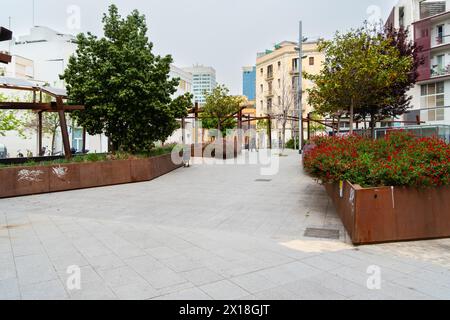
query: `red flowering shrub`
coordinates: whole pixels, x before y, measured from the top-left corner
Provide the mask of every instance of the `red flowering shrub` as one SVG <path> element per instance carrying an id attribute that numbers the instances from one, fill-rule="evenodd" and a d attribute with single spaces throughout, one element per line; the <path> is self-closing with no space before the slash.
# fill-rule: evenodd
<path id="1" fill-rule="evenodd" d="M 433 187 L 437 186 L 450 185 L 450 146 L 438 138 L 419 138 L 403 131 L 394 131 L 381 140 L 373 140 L 357 136 L 341 137 L 318 137 L 311 142 L 316 146 L 304 154 L 304 168 L 311 175 L 324 183 L 346 181 L 366 187 L 393 186 Z"/>

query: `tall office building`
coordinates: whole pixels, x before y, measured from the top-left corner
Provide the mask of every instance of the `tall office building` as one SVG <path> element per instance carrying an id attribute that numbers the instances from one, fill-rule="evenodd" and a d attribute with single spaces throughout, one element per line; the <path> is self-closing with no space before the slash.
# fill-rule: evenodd
<path id="1" fill-rule="evenodd" d="M 250 101 L 254 101 L 256 98 L 256 66 L 252 66 L 250 67 L 243 67 L 243 95 Z"/>
<path id="2" fill-rule="evenodd" d="M 211 93 L 216 86 L 217 85 L 216 80 L 216 72 L 214 68 L 201 65 L 196 65 L 189 68 L 183 68 L 184 71 L 192 74 L 193 83 L 192 83 L 194 96 L 194 101 L 201 105 L 206 103 L 205 93 Z"/>

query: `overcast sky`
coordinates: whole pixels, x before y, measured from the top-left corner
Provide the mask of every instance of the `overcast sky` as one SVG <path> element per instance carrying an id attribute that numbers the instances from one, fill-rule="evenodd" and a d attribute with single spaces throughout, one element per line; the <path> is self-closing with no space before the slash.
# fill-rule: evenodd
<path id="1" fill-rule="evenodd" d="M 305 35 L 311 38 L 323 37 L 330 38 L 336 30 L 344 31 L 361 25 L 365 19 L 386 19 L 396 0 L 189 0 L 67 0 L 35 0 L 35 24 L 50 27 L 64 33 L 75 33 L 90 31 L 98 35 L 102 34 L 101 18 L 110 3 L 115 3 L 123 16 L 135 8 L 147 16 L 150 37 L 158 54 L 171 54 L 176 65 L 182 67 L 198 63 L 213 66 L 217 71 L 218 82 L 226 84 L 235 94 L 241 93 L 242 66 L 255 64 L 256 52 L 271 48 L 274 44 L 283 40 L 296 40 L 298 36 L 298 21 L 303 19 Z M 8 18 L 11 17 L 12 29 L 16 36 L 26 34 L 33 23 L 32 0 L 3 1 L 0 13 L 0 25 L 9 26 Z M 81 12 L 80 29 L 74 29 L 74 20 L 68 19 L 72 5 L 77 6 Z"/>

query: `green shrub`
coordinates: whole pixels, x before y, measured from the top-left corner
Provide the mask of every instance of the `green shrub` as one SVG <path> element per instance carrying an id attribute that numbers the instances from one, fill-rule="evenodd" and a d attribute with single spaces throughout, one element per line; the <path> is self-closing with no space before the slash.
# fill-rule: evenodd
<path id="1" fill-rule="evenodd" d="M 396 131 L 387 135 L 383 140 L 373 140 L 357 136 L 341 137 L 322 137 L 311 140 L 315 147 L 305 153 L 304 162 L 305 170 L 311 175 L 324 183 L 346 181 L 366 187 L 392 186 L 432 187 L 437 186 L 450 185 L 450 146 L 440 139 L 436 138 L 417 138 L 412 135 L 402 131 Z"/>

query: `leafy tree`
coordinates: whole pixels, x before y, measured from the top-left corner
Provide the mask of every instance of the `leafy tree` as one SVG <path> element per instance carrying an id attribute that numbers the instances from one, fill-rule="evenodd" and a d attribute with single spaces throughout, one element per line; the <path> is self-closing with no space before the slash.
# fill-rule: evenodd
<path id="1" fill-rule="evenodd" d="M 16 117 L 16 112 L 12 110 L 4 111 L 0 110 L 0 136 L 4 136 L 5 135 L 5 131 L 18 131 L 21 136 L 21 124 L 20 120 Z M 1 93 L 0 94 L 0 101 L 5 101 L 7 100 L 6 96 Z"/>
<path id="2" fill-rule="evenodd" d="M 171 56 L 157 56 L 152 53 L 153 44 L 149 42 L 145 17 L 135 10 L 125 18 L 120 17 L 117 6 L 111 5 L 108 13 L 103 16 L 104 30 L 104 38 L 98 38 L 90 33 L 77 35 L 78 48 L 76 54 L 70 58 L 68 66 L 62 78 L 66 82 L 70 101 L 85 105 L 86 109 L 81 112 L 75 112 L 74 117 L 79 125 L 85 127 L 88 133 L 92 135 L 105 133 L 111 140 L 113 149 L 131 152 L 145 152 L 150 150 L 156 141 L 165 141 L 179 126 L 177 119 L 187 116 L 187 109 L 192 106 L 190 94 L 172 100 L 180 79 L 169 80 L 170 65 L 172 61 Z"/>
<path id="3" fill-rule="evenodd" d="M 353 132 L 353 121 L 355 116 L 365 120 L 369 115 L 372 130 L 373 132 L 376 122 L 391 116 L 397 116 L 404 113 L 409 106 L 410 99 L 405 95 L 415 81 L 414 73 L 418 70 L 416 60 L 417 49 L 414 45 L 408 42 L 404 31 L 383 31 L 365 26 L 364 28 L 353 30 L 345 34 L 336 33 L 335 38 L 330 41 L 323 41 L 319 44 L 319 48 L 326 56 L 323 69 L 320 74 L 316 75 L 305 74 L 305 77 L 315 82 L 315 87 L 309 90 L 309 103 L 314 106 L 317 113 L 321 115 L 330 115 L 340 117 L 344 115 L 350 116 L 350 131 Z"/>
<path id="4" fill-rule="evenodd" d="M 244 100 L 242 97 L 234 96 L 229 95 L 229 90 L 223 85 L 218 85 L 210 94 L 206 94 L 206 103 L 203 109 L 203 117 L 207 118 L 203 122 L 203 127 L 207 129 L 217 128 L 218 132 L 221 132 L 230 129 L 236 128 L 236 120 L 230 117 L 234 114 L 239 111 Z"/>

